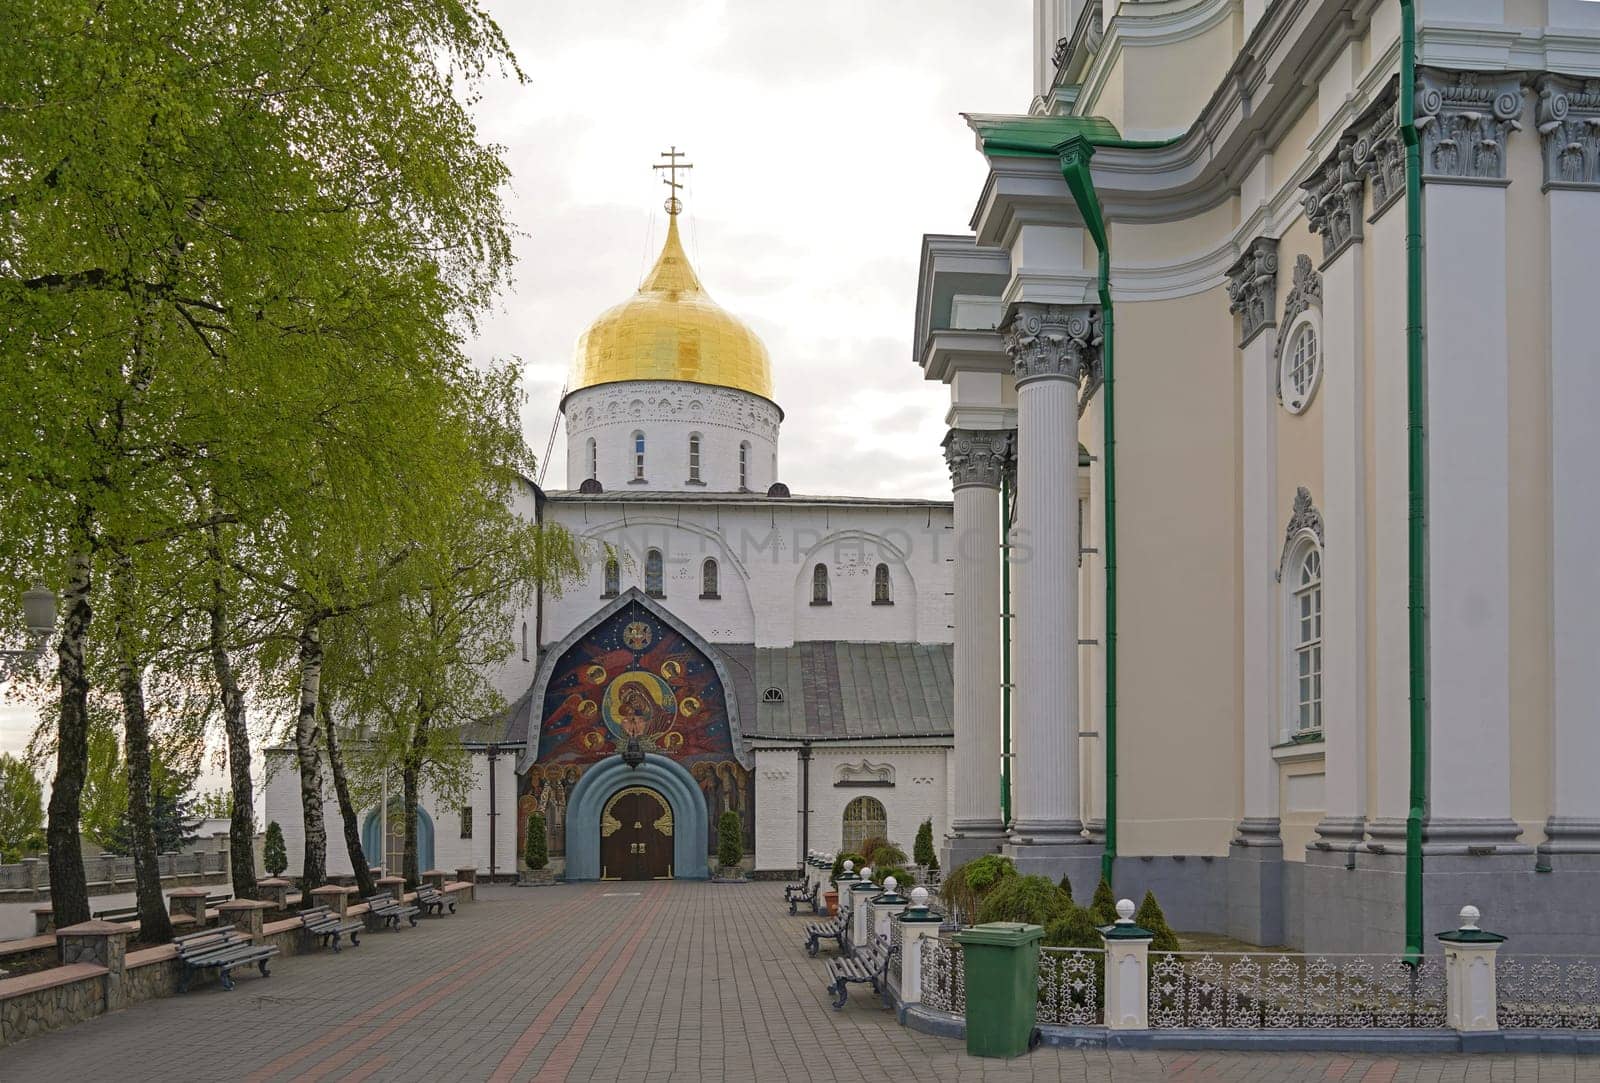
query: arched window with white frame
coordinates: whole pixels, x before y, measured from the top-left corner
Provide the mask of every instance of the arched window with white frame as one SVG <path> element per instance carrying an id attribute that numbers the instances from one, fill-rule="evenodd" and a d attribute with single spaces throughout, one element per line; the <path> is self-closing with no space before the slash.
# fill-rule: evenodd
<path id="1" fill-rule="evenodd" d="M 892 605 L 890 569 L 886 563 L 878 563 L 874 572 L 873 598 L 872 605 Z"/>
<path id="2" fill-rule="evenodd" d="M 697 483 L 701 481 L 701 448 L 702 438 L 700 433 L 690 433 L 688 444 L 688 482 Z"/>
<path id="3" fill-rule="evenodd" d="M 606 560 L 604 566 L 604 576 L 603 597 L 616 597 L 620 592 L 620 570 L 619 563 L 616 558 L 612 557 Z"/>
<path id="4" fill-rule="evenodd" d="M 586 466 L 588 479 L 597 479 L 597 442 L 595 438 L 591 437 L 586 440 Z"/>
<path id="5" fill-rule="evenodd" d="M 1288 696 L 1288 726 L 1291 735 L 1319 732 L 1323 727 L 1322 693 L 1323 635 L 1322 551 L 1314 537 L 1305 535 L 1293 549 L 1285 577 L 1285 587 L 1289 605 L 1286 641 L 1289 651 Z"/>
<path id="6" fill-rule="evenodd" d="M 719 567 L 716 559 L 708 557 L 702 563 L 702 588 L 701 597 L 705 599 L 716 599 L 720 597 L 719 588 Z"/>
<path id="7" fill-rule="evenodd" d="M 664 596 L 664 562 L 661 550 L 653 548 L 647 551 L 645 563 L 645 584 L 646 594 L 652 597 L 660 598 Z"/>
<path id="8" fill-rule="evenodd" d="M 813 567 L 811 605 L 831 605 L 829 595 L 829 578 L 827 566 L 822 563 L 818 563 Z"/>
<path id="9" fill-rule="evenodd" d="M 645 455 L 646 449 L 645 436 L 642 431 L 635 430 L 631 436 L 634 468 L 633 476 L 635 481 L 643 481 L 645 477 Z"/>
<path id="10" fill-rule="evenodd" d="M 746 491 L 749 487 L 749 471 L 750 445 L 748 441 L 742 441 L 739 446 L 738 467 L 739 488 Z"/>

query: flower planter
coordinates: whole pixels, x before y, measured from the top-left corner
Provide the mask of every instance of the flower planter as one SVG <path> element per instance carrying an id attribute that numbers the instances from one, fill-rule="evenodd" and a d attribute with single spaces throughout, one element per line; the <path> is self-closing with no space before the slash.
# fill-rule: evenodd
<path id="1" fill-rule="evenodd" d="M 834 890 L 824 892 L 824 899 L 826 908 L 829 916 L 837 916 L 838 910 L 838 892 Z"/>

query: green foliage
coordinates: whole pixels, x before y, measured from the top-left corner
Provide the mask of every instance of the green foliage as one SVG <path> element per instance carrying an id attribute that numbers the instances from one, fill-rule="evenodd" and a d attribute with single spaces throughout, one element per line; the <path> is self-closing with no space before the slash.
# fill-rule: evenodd
<path id="1" fill-rule="evenodd" d="M 901 895 L 906 893 L 916 884 L 915 875 L 902 866 L 894 865 L 889 865 L 882 867 L 873 866 L 873 878 L 875 882 L 881 885 L 891 876 L 897 880 L 897 890 Z"/>
<path id="2" fill-rule="evenodd" d="M 744 856 L 742 823 L 738 813 L 730 809 L 722 813 L 718 822 L 718 863 L 725 869 L 732 869 L 739 866 Z"/>
<path id="3" fill-rule="evenodd" d="M 1045 926 L 1066 917 L 1073 907 L 1070 897 L 1064 895 L 1056 885 L 1043 876 L 1018 876 L 1014 874 L 1003 878 L 983 896 L 976 914 L 976 923 L 1003 922 L 1023 922 Z"/>
<path id="4" fill-rule="evenodd" d="M 546 823 L 541 813 L 536 811 L 529 814 L 526 824 L 525 833 L 524 861 L 530 870 L 538 870 L 546 868 L 548 861 L 548 844 Z"/>
<path id="5" fill-rule="evenodd" d="M 976 914 L 985 895 L 1003 880 L 1016 876 L 1015 866 L 1009 859 L 999 855 L 985 855 L 952 869 L 939 885 L 940 896 L 948 906 L 959 911 L 969 920 Z"/>
<path id="6" fill-rule="evenodd" d="M 903 865 L 909 860 L 903 850 L 885 838 L 881 837 L 873 837 L 864 841 L 861 850 L 865 863 L 875 870 L 881 865 Z"/>
<path id="7" fill-rule="evenodd" d="M 285 842 L 281 827 L 275 819 L 267 825 L 264 843 L 263 865 L 270 876 L 277 877 L 287 870 L 288 862 Z"/>
<path id="8" fill-rule="evenodd" d="M 1063 916 L 1053 920 L 1045 926 L 1044 944 L 1048 946 L 1083 948 L 1099 948 L 1103 946 L 1103 939 L 1088 909 L 1073 905 Z"/>
<path id="9" fill-rule="evenodd" d="M 932 823 L 931 818 L 923 821 L 919 826 L 914 841 L 913 854 L 915 863 L 930 871 L 937 871 L 939 866 L 933 840 Z"/>
<path id="10" fill-rule="evenodd" d="M 851 852 L 839 852 L 835 857 L 829 881 L 837 881 L 844 871 L 843 866 L 846 861 L 853 862 L 854 871 L 859 872 L 864 863 L 861 855 Z"/>
<path id="11" fill-rule="evenodd" d="M 1117 919 L 1114 895 L 1109 881 L 1102 877 L 1097 885 L 1089 908 L 1091 916 L 1096 924 L 1102 926 L 1113 924 Z"/>
<path id="12" fill-rule="evenodd" d="M 196 796 L 193 807 L 196 815 L 208 819 L 230 819 L 233 811 L 233 793 L 227 789 L 219 788 L 201 792 Z"/>
<path id="13" fill-rule="evenodd" d="M 1069 901 L 1072 900 L 1072 890 L 1069 876 L 1064 873 L 1057 885 L 1062 894 L 1063 892 Z"/>
<path id="14" fill-rule="evenodd" d="M 162 853 L 178 852 L 198 838 L 197 829 L 202 819 L 194 813 L 195 799 L 192 793 L 177 792 L 160 782 L 153 784 L 150 811 L 157 852 Z M 112 852 L 125 855 L 133 853 L 134 840 L 130 823 L 125 819 L 114 836 L 113 845 L 107 848 Z"/>
<path id="15" fill-rule="evenodd" d="M 1151 951 L 1177 951 L 1181 948 L 1178 939 L 1168 924 L 1163 912 L 1152 891 L 1147 891 L 1134 917 L 1135 924 L 1155 934 L 1150 946 Z"/>
<path id="16" fill-rule="evenodd" d="M 23 759 L 0 753 L 0 862 L 14 862 L 29 854 L 42 850 L 45 846 L 42 784 L 29 764 Z"/>

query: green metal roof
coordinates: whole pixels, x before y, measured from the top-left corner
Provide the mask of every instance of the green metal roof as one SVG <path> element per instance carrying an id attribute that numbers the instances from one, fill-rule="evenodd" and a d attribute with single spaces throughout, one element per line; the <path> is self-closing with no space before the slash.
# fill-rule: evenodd
<path id="1" fill-rule="evenodd" d="M 1092 143 L 1121 142 L 1120 132 L 1108 119 L 1096 116 L 1029 116 L 978 114 L 967 114 L 966 119 L 979 138 L 985 155 L 1010 156 L 1054 157 L 1060 144 L 1076 136 L 1081 136 Z"/>

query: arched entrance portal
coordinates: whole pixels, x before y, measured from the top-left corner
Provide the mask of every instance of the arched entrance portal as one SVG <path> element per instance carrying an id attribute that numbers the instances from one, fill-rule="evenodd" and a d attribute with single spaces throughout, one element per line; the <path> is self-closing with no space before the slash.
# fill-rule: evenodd
<path id="1" fill-rule="evenodd" d="M 638 767 L 629 767 L 618 755 L 602 761 L 584 771 L 569 798 L 566 823 L 566 880 L 573 881 L 599 880 L 602 870 L 602 819 L 615 798 L 626 791 L 644 789 L 664 801 L 671 814 L 671 835 L 670 844 L 671 875 L 676 879 L 704 879 L 709 877 L 707 858 L 709 831 L 705 796 L 687 770 L 671 759 L 650 752 Z M 651 829 L 641 816 L 638 821 Z"/>
<path id="2" fill-rule="evenodd" d="M 666 799 L 650 787 L 630 786 L 617 792 L 604 807 L 600 823 L 601 878 L 609 880 L 637 880 L 668 879 L 673 877 L 673 816 Z"/>

